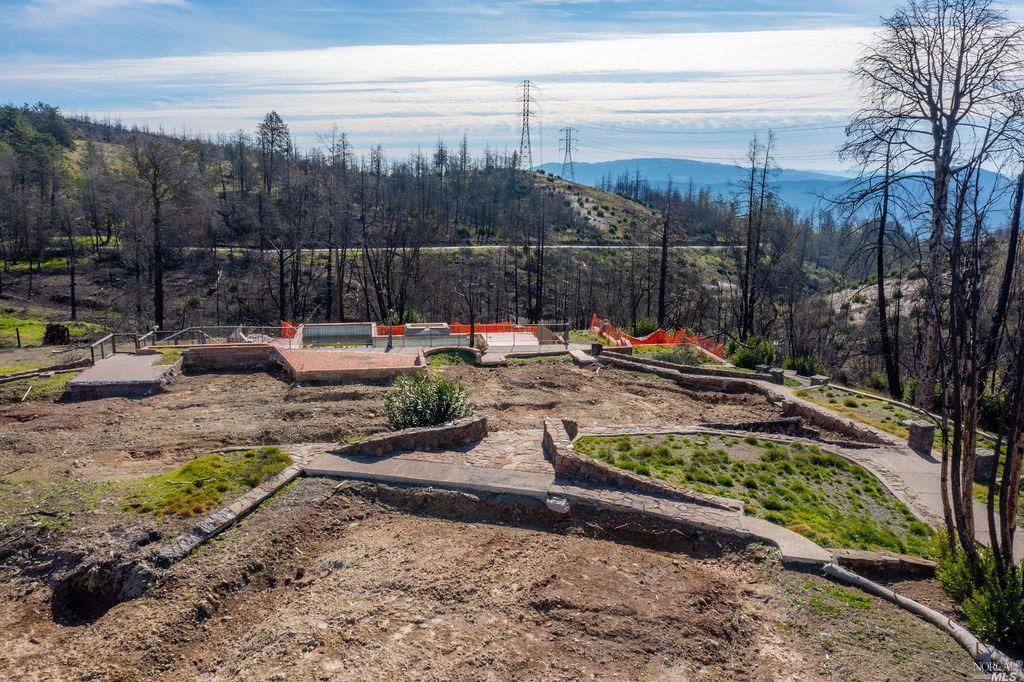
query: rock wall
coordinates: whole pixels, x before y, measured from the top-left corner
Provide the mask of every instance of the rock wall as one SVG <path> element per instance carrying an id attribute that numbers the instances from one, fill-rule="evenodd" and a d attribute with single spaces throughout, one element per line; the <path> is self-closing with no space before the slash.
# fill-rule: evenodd
<path id="1" fill-rule="evenodd" d="M 347 445 L 331 452 L 340 455 L 386 456 L 399 451 L 449 449 L 480 440 L 487 434 L 487 418 L 483 416 L 466 418 L 437 427 L 413 428 L 374 435 L 357 443 Z"/>
<path id="2" fill-rule="evenodd" d="M 620 357 L 615 353 L 602 352 L 598 358 L 600 362 L 624 369 L 649 373 L 671 380 L 685 388 L 712 391 L 724 393 L 755 393 L 768 394 L 768 389 L 759 385 L 747 377 L 742 379 L 713 376 L 703 376 L 681 373 L 677 366 L 666 368 L 637 361 L 631 358 Z"/>
<path id="3" fill-rule="evenodd" d="M 742 503 L 738 501 L 685 489 L 645 476 L 624 470 L 575 452 L 570 434 L 576 432 L 575 422 L 557 422 L 551 419 L 545 419 L 543 441 L 545 457 L 552 462 L 557 476 L 615 486 L 664 498 L 727 510 L 742 510 Z"/>
<path id="4" fill-rule="evenodd" d="M 673 370 L 686 374 L 747 380 L 752 379 L 773 382 L 773 377 L 770 373 L 752 372 L 746 372 L 734 369 L 691 366 L 638 356 L 634 354 L 629 359 L 629 361 L 649 366 Z"/>
<path id="5" fill-rule="evenodd" d="M 869 429 L 861 427 L 852 422 L 830 414 L 824 411 L 810 406 L 801 402 L 782 400 L 783 415 L 789 417 L 795 416 L 804 418 L 810 423 L 834 433 L 838 433 L 851 438 L 856 442 L 884 445 L 890 445 L 889 441 L 879 436 Z"/>

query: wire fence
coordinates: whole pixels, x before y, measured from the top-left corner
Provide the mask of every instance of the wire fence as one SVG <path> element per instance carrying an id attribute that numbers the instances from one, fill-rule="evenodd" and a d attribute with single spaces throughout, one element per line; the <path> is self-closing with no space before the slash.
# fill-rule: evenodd
<path id="1" fill-rule="evenodd" d="M 269 343 L 290 348 L 302 348 L 302 327 L 291 326 L 229 325 L 231 326 L 200 326 L 177 330 L 157 330 L 147 334 L 146 346 L 165 347 L 237 343 Z"/>

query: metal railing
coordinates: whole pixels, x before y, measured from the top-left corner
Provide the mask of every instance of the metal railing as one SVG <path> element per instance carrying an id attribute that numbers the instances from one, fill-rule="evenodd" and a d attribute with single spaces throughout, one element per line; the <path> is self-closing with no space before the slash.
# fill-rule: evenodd
<path id="1" fill-rule="evenodd" d="M 225 325 L 223 326 L 197 326 L 179 330 L 158 330 L 150 333 L 150 346 L 165 347 L 237 343 L 273 343 L 277 345 L 286 345 L 290 348 L 302 348 L 302 331 L 293 327 L 249 325 Z"/>
<path id="2" fill-rule="evenodd" d="M 120 345 L 121 350 L 129 352 L 139 350 L 140 346 L 138 334 L 128 333 L 113 333 L 105 336 L 90 345 L 90 358 L 93 363 L 111 356 L 118 352 L 118 346 Z"/>

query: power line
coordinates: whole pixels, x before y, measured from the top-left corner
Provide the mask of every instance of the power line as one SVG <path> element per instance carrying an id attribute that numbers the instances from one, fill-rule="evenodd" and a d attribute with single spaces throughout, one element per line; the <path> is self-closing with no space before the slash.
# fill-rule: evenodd
<path id="1" fill-rule="evenodd" d="M 564 152 L 561 173 L 563 178 L 568 177 L 575 182 L 574 164 L 572 155 L 576 148 L 577 139 L 575 135 L 578 131 L 570 126 L 561 129 L 560 148 Z"/>
<path id="2" fill-rule="evenodd" d="M 525 158 L 527 162 L 526 169 L 532 169 L 533 165 L 530 132 L 530 121 L 533 116 L 531 109 L 531 104 L 537 104 L 536 99 L 531 95 L 531 90 L 534 86 L 530 80 L 523 80 L 518 86 L 521 90 L 521 135 L 519 151 L 519 155 L 517 161 L 520 168 Z"/>

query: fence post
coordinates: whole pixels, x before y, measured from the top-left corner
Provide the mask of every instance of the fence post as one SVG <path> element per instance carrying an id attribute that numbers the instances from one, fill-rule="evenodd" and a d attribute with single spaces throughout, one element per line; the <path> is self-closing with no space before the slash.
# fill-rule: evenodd
<path id="1" fill-rule="evenodd" d="M 17 347 L 21 348 L 20 329 L 21 328 L 16 327 L 15 330 L 16 333 Z"/>
<path id="2" fill-rule="evenodd" d="M 117 353 L 116 346 L 116 335 L 112 335 L 111 337 L 112 355 Z"/>
<path id="3" fill-rule="evenodd" d="M 94 345 L 90 345 L 90 353 L 91 363 L 95 365 L 95 347 Z"/>

